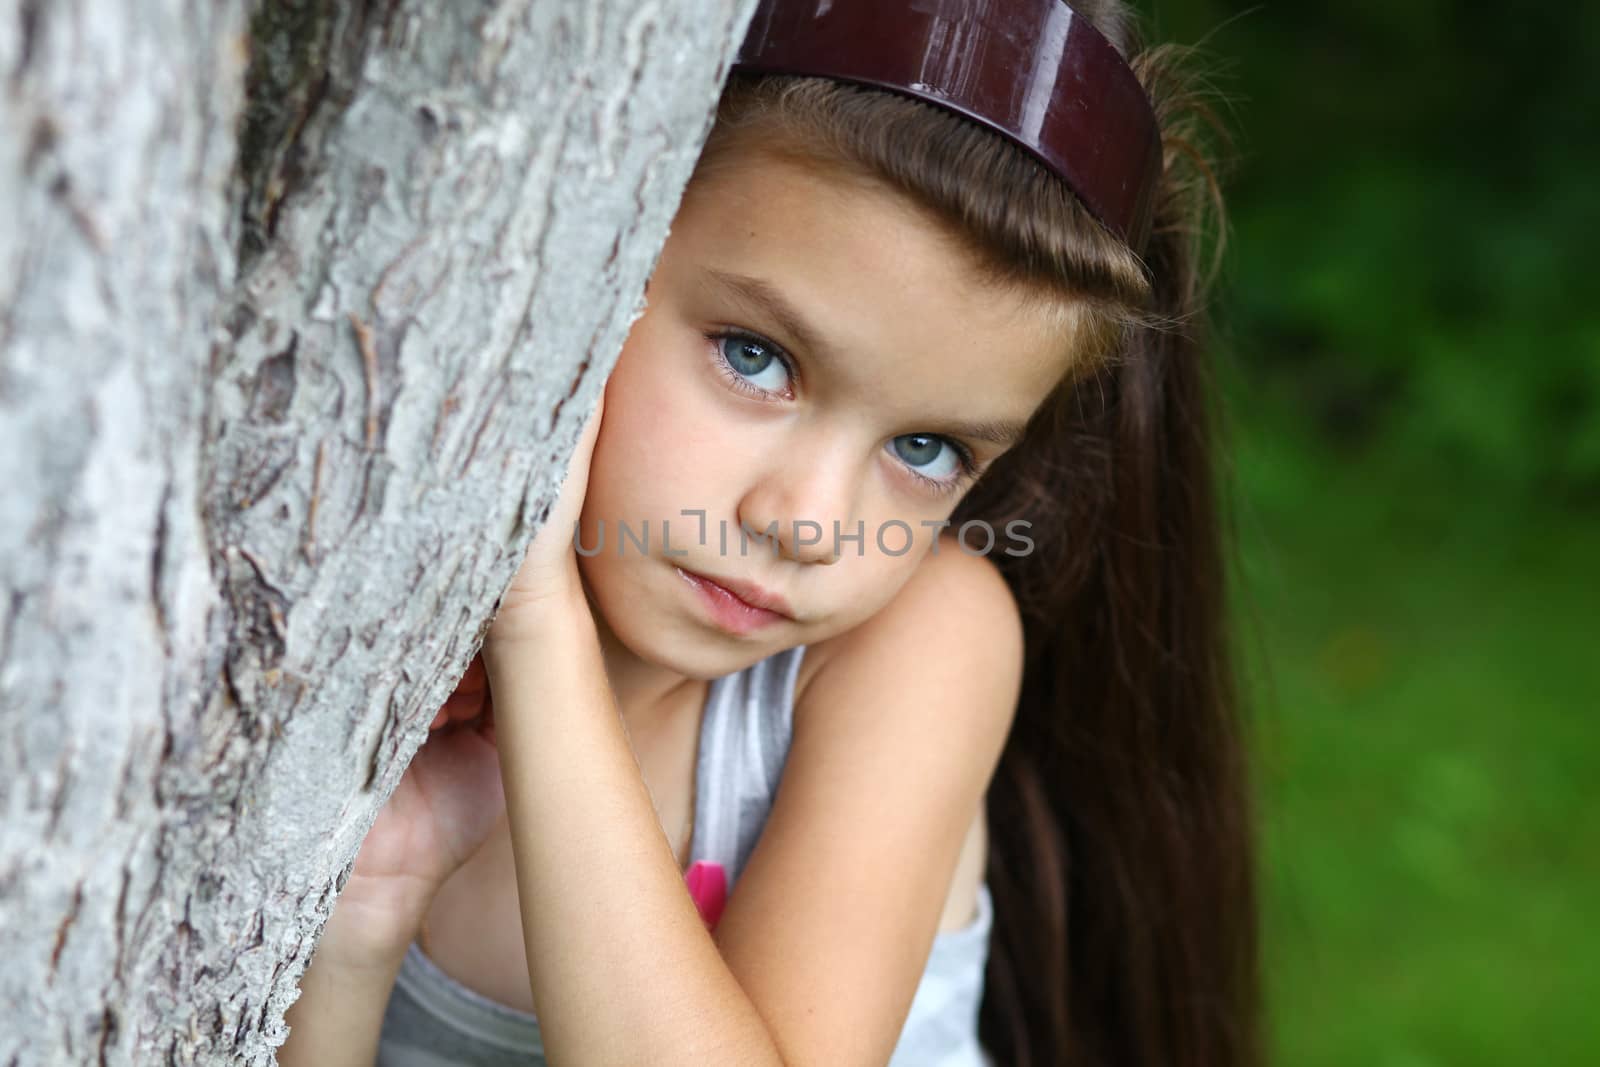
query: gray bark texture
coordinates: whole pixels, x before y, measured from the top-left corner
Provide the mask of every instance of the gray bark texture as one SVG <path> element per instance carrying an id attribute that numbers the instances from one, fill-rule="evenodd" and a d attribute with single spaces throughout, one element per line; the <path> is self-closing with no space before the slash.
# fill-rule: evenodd
<path id="1" fill-rule="evenodd" d="M 753 0 L 0 0 L 0 1020 L 0 1064 L 271 1063 L 287 1032 L 281 1021 L 360 843 L 479 644 L 498 600 L 553 499 L 569 454 L 635 318 Z"/>

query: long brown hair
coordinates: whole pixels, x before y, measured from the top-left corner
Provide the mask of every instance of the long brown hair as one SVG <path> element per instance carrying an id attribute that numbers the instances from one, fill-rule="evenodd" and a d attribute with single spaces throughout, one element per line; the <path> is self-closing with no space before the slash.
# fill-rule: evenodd
<path id="1" fill-rule="evenodd" d="M 699 164 L 703 173 L 737 146 L 754 145 L 885 183 L 962 237 L 989 279 L 1072 310 L 1061 321 L 1077 370 L 1040 406 L 1023 441 L 995 464 L 961 501 L 952 521 L 1027 519 L 1034 548 L 1027 555 L 994 554 L 1024 613 L 1027 652 L 1021 703 L 987 800 L 991 842 L 987 872 L 996 914 L 980 1025 L 981 1042 L 1001 1064 L 1247 1067 L 1260 1061 L 1253 837 L 1244 749 L 1225 627 L 1224 573 L 1211 456 L 1211 420 L 1202 334 L 1205 281 L 1195 262 L 1208 245 L 1220 256 L 1221 206 L 1211 152 L 1227 139 L 1184 48 L 1141 49 L 1125 4 L 1079 0 L 1073 6 L 1127 55 L 1156 108 L 1163 132 L 1164 169 L 1153 235 L 1142 260 L 1098 224 L 1060 180 L 1008 141 L 939 108 L 886 92 L 815 78 L 732 76 Z"/>

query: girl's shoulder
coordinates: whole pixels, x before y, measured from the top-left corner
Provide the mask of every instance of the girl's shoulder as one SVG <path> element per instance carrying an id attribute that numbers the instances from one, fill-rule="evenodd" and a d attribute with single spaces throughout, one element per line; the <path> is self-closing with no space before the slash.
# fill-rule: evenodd
<path id="1" fill-rule="evenodd" d="M 886 655 L 922 655 L 914 650 L 927 649 L 935 627 L 943 631 L 947 640 L 960 642 L 963 658 L 975 658 L 997 667 L 1014 661 L 1019 686 L 1022 665 L 1023 639 L 1021 616 L 1014 596 L 996 564 L 986 556 L 963 552 L 953 538 L 943 538 L 937 551 L 926 556 L 893 601 L 876 615 L 853 629 L 807 646 L 795 680 L 794 703 L 800 707 L 813 681 L 836 659 L 860 662 Z"/>
<path id="2" fill-rule="evenodd" d="M 884 1063 L 907 1017 L 939 929 L 968 917 L 983 867 L 981 828 L 973 829 L 1015 713 L 1022 668 L 1022 631 L 1016 604 L 993 562 L 942 547 L 939 556 L 928 555 L 885 609 L 847 633 L 810 645 L 800 663 L 812 665 L 803 690 L 797 675 L 791 741 L 769 814 L 717 928 L 718 948 L 763 1015 L 800 1061 L 827 1062 L 861 1058 L 865 1049 Z"/>

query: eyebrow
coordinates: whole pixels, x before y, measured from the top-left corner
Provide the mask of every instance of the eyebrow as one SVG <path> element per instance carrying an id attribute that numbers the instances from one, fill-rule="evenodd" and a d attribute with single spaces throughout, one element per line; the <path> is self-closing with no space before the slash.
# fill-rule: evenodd
<path id="1" fill-rule="evenodd" d="M 1025 423 L 1007 420 L 984 420 L 975 422 L 945 423 L 946 428 L 955 436 L 964 436 L 994 444 L 1003 448 L 1007 448 L 1017 443 L 1024 436 Z"/>
<path id="2" fill-rule="evenodd" d="M 805 350 L 822 358 L 830 359 L 837 353 L 772 284 L 764 279 L 707 267 L 704 274 L 731 295 L 767 314 Z M 1005 448 L 1012 446 L 1024 436 L 1025 423 L 1012 420 L 945 421 L 939 432 L 986 442 Z"/>
<path id="3" fill-rule="evenodd" d="M 822 357 L 831 357 L 835 351 L 771 283 L 756 277 L 707 268 L 705 272 L 707 277 L 716 282 L 733 296 L 765 313 L 798 342 L 799 346 Z"/>

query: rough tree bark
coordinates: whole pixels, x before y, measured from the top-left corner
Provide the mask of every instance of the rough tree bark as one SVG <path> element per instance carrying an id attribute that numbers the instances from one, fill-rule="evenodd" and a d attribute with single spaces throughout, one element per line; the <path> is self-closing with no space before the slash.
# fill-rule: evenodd
<path id="1" fill-rule="evenodd" d="M 632 322 L 754 0 L 31 0 L 0 0 L 0 796 L 0 1064 L 272 1062 L 298 981 L 359 844 L 476 648 Z"/>

